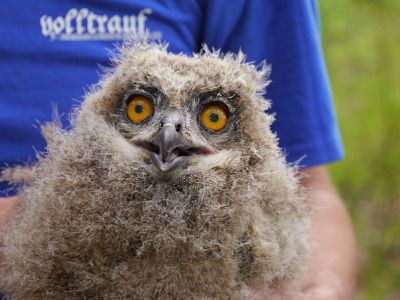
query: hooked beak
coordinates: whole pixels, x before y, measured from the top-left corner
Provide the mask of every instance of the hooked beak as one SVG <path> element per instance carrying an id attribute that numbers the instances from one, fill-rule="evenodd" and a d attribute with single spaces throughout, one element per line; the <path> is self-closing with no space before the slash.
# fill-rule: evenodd
<path id="1" fill-rule="evenodd" d="M 177 127 L 173 124 L 165 123 L 161 128 L 155 138 L 152 142 L 141 140 L 133 140 L 132 143 L 146 150 L 150 157 L 152 162 L 157 169 L 163 173 L 171 171 L 184 165 L 189 158 L 194 155 L 204 155 L 214 153 L 210 148 L 203 146 L 198 147 L 188 143 L 178 131 Z"/>

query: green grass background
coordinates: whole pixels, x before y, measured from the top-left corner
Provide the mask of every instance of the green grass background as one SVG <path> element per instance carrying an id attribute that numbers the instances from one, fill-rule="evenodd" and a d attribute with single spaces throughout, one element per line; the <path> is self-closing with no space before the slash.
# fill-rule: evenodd
<path id="1" fill-rule="evenodd" d="M 334 180 L 351 213 L 358 241 L 360 257 L 360 268 L 358 284 L 359 299 L 381 299 L 400 300 L 400 294 L 400 0 L 320 0 L 320 5 L 323 45 L 333 90 L 340 125 L 346 151 L 344 160 L 329 167 Z"/>

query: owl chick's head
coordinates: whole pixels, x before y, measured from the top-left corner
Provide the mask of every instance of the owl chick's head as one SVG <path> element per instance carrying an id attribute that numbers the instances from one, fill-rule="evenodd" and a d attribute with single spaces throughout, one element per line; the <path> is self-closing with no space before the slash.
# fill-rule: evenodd
<path id="1" fill-rule="evenodd" d="M 127 156 L 126 163 L 134 156 L 136 164 L 141 164 L 146 173 L 156 177 L 175 178 L 185 174 L 204 173 L 227 168 L 246 169 L 251 165 L 255 165 L 266 149 L 276 146 L 274 135 L 269 130 L 272 117 L 264 113 L 269 104 L 263 97 L 270 68 L 264 64 L 259 70 L 253 65 L 245 62 L 243 54 L 222 54 L 218 51 L 211 51 L 205 47 L 201 52 L 191 57 L 181 54 L 167 53 L 167 45 L 158 45 L 142 43 L 123 47 L 120 56 L 114 59 L 116 67 L 105 76 L 103 80 L 86 99 L 81 109 L 79 119 L 94 113 L 115 130 L 119 146 Z"/>

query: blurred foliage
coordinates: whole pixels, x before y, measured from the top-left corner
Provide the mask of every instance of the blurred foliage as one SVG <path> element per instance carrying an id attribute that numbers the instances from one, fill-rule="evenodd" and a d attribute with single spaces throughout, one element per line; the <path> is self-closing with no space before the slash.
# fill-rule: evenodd
<path id="1" fill-rule="evenodd" d="M 320 0 L 323 44 L 333 89 L 338 116 L 347 155 L 344 160 L 330 167 L 333 178 L 352 215 L 360 251 L 359 298 L 365 300 L 400 299 L 400 0 Z"/>

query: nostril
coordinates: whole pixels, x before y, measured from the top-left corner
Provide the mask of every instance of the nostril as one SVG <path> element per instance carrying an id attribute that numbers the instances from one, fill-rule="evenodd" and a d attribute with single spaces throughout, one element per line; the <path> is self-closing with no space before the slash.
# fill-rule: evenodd
<path id="1" fill-rule="evenodd" d="M 182 125 L 180 124 L 175 124 L 175 125 L 172 123 L 168 123 L 160 122 L 160 127 L 163 128 L 165 126 L 174 126 L 176 131 L 179 132 L 181 131 L 182 127 Z"/>

